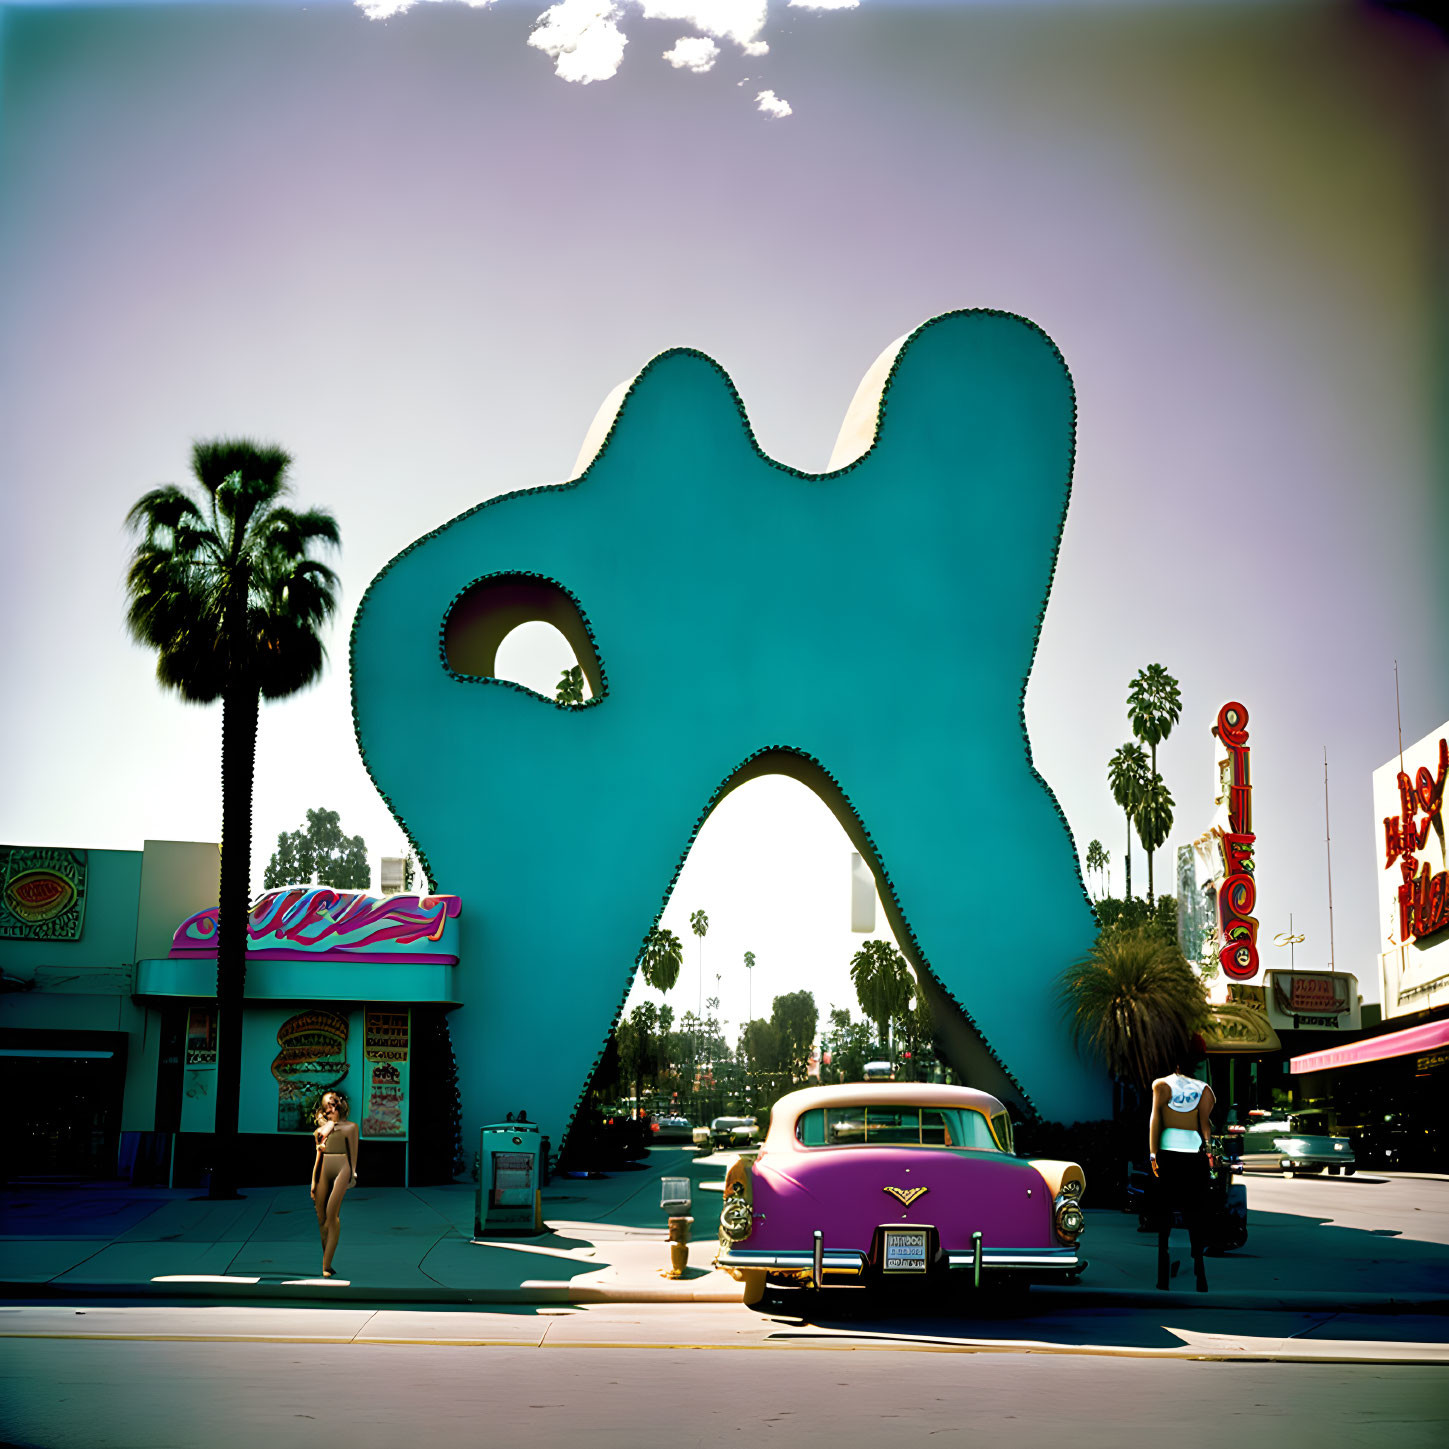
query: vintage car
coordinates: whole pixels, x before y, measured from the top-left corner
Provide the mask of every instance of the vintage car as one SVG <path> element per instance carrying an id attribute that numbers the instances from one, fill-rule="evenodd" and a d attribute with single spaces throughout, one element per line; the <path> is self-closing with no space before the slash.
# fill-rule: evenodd
<path id="1" fill-rule="evenodd" d="M 1246 1169 L 1277 1171 L 1290 1175 L 1327 1171 L 1331 1175 L 1354 1175 L 1357 1166 L 1352 1144 L 1349 1138 L 1311 1129 L 1328 1125 L 1316 1117 L 1294 1116 L 1286 1119 L 1253 1122 L 1242 1136 L 1241 1162 Z"/>
<path id="2" fill-rule="evenodd" d="M 694 1128 L 693 1141 L 696 1148 L 706 1152 L 725 1149 L 746 1150 L 752 1146 L 758 1133 L 758 1126 L 754 1117 L 741 1117 L 721 1116 L 713 1119 L 707 1127 Z"/>
<path id="3" fill-rule="evenodd" d="M 655 1142 L 678 1141 L 691 1141 L 694 1129 L 690 1121 L 683 1116 L 666 1114 L 654 1118 L 652 1125 Z"/>
<path id="4" fill-rule="evenodd" d="M 1014 1157 L 1009 1116 L 1001 1102 L 982 1091 L 945 1085 L 877 1082 L 813 1088 L 790 1093 L 777 1102 L 759 1154 L 737 1160 L 726 1174 L 717 1264 L 744 1284 L 744 1302 L 758 1308 L 771 1288 L 907 1284 L 984 1286 L 992 1284 L 1074 1280 L 1087 1265 L 1077 1249 L 1085 1224 L 1081 1203 L 1086 1181 L 1079 1164 Z"/>

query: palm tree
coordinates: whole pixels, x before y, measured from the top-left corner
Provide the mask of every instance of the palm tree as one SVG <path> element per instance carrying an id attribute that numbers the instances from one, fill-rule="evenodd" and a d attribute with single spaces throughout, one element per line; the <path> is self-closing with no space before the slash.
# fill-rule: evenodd
<path id="1" fill-rule="evenodd" d="M 1139 745 L 1129 742 L 1121 745 L 1108 762 L 1108 780 L 1115 802 L 1125 811 L 1127 834 L 1125 898 L 1131 899 L 1131 845 L 1133 820 L 1139 802 L 1149 782 L 1147 759 Z"/>
<path id="2" fill-rule="evenodd" d="M 1149 872 L 1148 887 L 1148 899 L 1149 909 L 1154 903 L 1153 880 L 1153 853 L 1165 843 L 1172 828 L 1174 802 L 1160 774 L 1154 774 L 1139 799 L 1135 819 L 1139 838 L 1148 855 Z"/>
<path id="3" fill-rule="evenodd" d="M 1074 1042 L 1102 1060 L 1114 1079 L 1144 1087 L 1167 1068 L 1208 1018 L 1204 985 L 1173 943 L 1150 925 L 1119 931 L 1104 931 L 1086 957 L 1069 968 L 1059 980 L 1060 997 Z"/>
<path id="4" fill-rule="evenodd" d="M 699 941 L 698 964 L 699 970 L 697 1020 L 703 1020 L 703 940 L 707 932 L 709 924 L 706 912 L 701 908 L 690 914 L 689 923 L 692 931 Z M 696 1057 L 699 1049 L 696 1045 Z"/>
<path id="5" fill-rule="evenodd" d="M 682 942 L 667 928 L 656 926 L 651 929 L 637 960 L 646 984 L 666 995 L 676 984 L 682 968 Z"/>
<path id="6" fill-rule="evenodd" d="M 872 939 L 866 941 L 851 959 L 850 974 L 862 1012 L 875 1023 L 882 1044 L 887 1042 L 890 1022 L 904 1012 L 913 994 L 913 982 L 905 958 L 893 944 L 884 940 Z"/>
<path id="7" fill-rule="evenodd" d="M 309 554 L 315 546 L 337 547 L 341 539 L 333 515 L 320 510 L 295 511 L 283 505 L 291 459 L 282 449 L 239 438 L 195 442 L 190 469 L 201 490 L 199 497 L 173 484 L 148 491 L 127 513 L 127 526 L 140 537 L 127 572 L 127 623 L 133 638 L 158 652 L 157 679 L 190 703 L 222 702 L 222 813 L 217 972 L 219 1051 L 213 1169 L 209 1194 L 214 1198 L 235 1198 L 235 1168 L 251 857 L 251 815 L 259 700 L 289 697 L 320 677 L 326 656 L 318 631 L 336 609 L 337 575 Z"/>
<path id="8" fill-rule="evenodd" d="M 1180 717 L 1181 699 L 1178 681 L 1159 664 L 1154 663 L 1139 671 L 1130 685 L 1127 700 L 1128 713 L 1134 736 L 1150 748 L 1149 786 L 1157 779 L 1156 754 L 1157 745 L 1167 739 Z M 1147 847 L 1145 834 L 1143 840 L 1149 856 L 1149 906 L 1153 901 L 1153 850 L 1164 843 L 1171 826 L 1171 818 L 1169 809 L 1167 827 L 1154 846 Z"/>
<path id="9" fill-rule="evenodd" d="M 752 972 L 756 962 L 755 954 L 748 950 L 744 952 L 743 963 L 747 973 L 747 1021 L 752 1020 Z"/>
<path id="10" fill-rule="evenodd" d="M 700 1013 L 702 1016 L 703 1002 L 703 962 L 702 958 L 703 940 L 707 932 L 709 924 L 706 912 L 702 909 L 698 909 L 689 917 L 689 923 L 692 931 L 699 940 L 698 962 L 699 966 L 699 991 Z"/>
<path id="11" fill-rule="evenodd" d="M 1089 844 L 1086 851 L 1085 864 L 1088 873 L 1094 872 L 1099 875 L 1099 889 L 1101 873 L 1108 863 L 1109 858 L 1104 848 L 1099 840 L 1093 839 Z"/>

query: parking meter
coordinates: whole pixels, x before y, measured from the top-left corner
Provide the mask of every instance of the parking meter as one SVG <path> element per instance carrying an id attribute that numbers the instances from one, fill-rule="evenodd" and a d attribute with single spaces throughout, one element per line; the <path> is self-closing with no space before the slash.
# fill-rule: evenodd
<path id="1" fill-rule="evenodd" d="M 483 1127 L 480 1132 L 479 1179 L 475 1197 L 475 1238 L 498 1235 L 536 1235 L 544 1232 L 541 1208 L 541 1162 L 542 1144 L 536 1124 L 507 1122 Z"/>

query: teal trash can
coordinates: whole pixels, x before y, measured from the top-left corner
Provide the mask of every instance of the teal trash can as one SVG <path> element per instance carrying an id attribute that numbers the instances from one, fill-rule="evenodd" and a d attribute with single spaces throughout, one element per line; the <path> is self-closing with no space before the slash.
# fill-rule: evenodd
<path id="1" fill-rule="evenodd" d="M 536 1235 L 544 1232 L 541 1207 L 542 1141 L 536 1124 L 507 1122 L 483 1127 L 480 1132 L 479 1179 L 475 1197 L 475 1238 L 502 1235 Z"/>

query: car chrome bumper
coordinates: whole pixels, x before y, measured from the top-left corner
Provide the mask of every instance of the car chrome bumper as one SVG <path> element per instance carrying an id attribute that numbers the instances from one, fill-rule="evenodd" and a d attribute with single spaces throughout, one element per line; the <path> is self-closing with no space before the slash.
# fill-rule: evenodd
<path id="1" fill-rule="evenodd" d="M 1087 1265 L 1076 1247 L 1007 1249 L 982 1246 L 981 1270 L 995 1272 L 1026 1272 L 1068 1276 L 1082 1271 Z M 802 1274 L 809 1277 L 813 1272 L 813 1252 L 809 1250 L 771 1250 L 733 1247 L 721 1252 L 715 1262 L 726 1270 L 762 1269 L 769 1272 Z M 822 1265 L 825 1276 L 858 1277 L 866 1272 L 867 1256 L 863 1251 L 825 1249 Z M 972 1271 L 975 1262 L 974 1253 L 969 1250 L 947 1252 L 949 1267 L 954 1271 Z"/>

